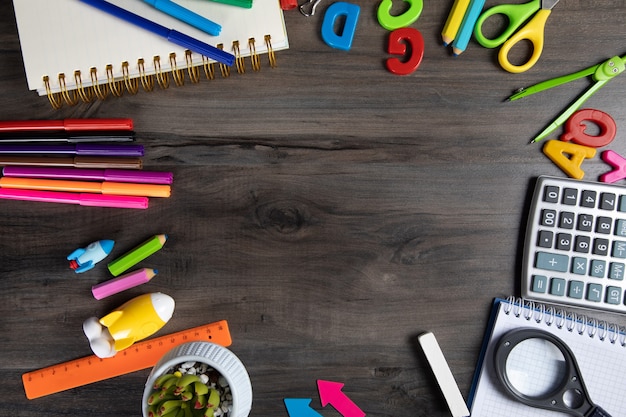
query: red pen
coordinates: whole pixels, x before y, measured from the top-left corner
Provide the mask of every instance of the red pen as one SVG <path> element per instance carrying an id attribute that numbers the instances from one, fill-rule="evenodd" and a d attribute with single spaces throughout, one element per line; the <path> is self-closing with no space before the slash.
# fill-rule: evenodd
<path id="1" fill-rule="evenodd" d="M 70 132 L 85 131 L 95 131 L 104 130 L 117 131 L 121 130 L 128 131 L 133 129 L 133 123 L 132 119 L 122 118 L 117 119 L 75 119 L 53 120 L 27 120 L 5 121 L 0 121 L 0 132 L 46 131 L 66 131 Z"/>

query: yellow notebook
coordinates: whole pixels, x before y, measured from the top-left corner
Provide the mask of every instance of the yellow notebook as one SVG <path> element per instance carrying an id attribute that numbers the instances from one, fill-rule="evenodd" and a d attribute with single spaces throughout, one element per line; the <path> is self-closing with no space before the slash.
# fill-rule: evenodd
<path id="1" fill-rule="evenodd" d="M 134 94 L 141 89 L 148 91 L 158 88 L 166 88 L 171 84 L 181 85 L 186 82 L 197 82 L 204 78 L 212 79 L 216 75 L 227 77 L 232 69 L 176 45 L 154 34 L 76 0 L 13 0 L 28 87 L 42 96 L 47 95 L 53 107 L 58 108 L 63 105 L 127 94 Z M 206 0 L 174 0 L 179 4 L 223 26 L 219 36 L 212 36 L 163 13 L 140 0 L 107 0 L 110 2 L 164 26 L 178 31 L 234 54 L 237 58 L 232 70 L 241 73 L 260 70 L 264 66 L 272 67 L 276 65 L 274 52 L 289 48 L 287 33 L 279 0 L 254 0 L 252 8 L 248 9 Z"/>

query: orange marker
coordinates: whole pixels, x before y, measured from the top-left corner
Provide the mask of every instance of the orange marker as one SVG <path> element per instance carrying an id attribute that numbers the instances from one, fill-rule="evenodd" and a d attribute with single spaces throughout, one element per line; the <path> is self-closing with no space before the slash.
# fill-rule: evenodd
<path id="1" fill-rule="evenodd" d="M 111 378 L 154 366 L 163 355 L 173 348 L 184 343 L 196 341 L 208 341 L 228 348 L 232 342 L 227 322 L 224 320 L 167 335 L 137 342 L 131 348 L 123 350 L 113 357 L 102 359 L 93 355 L 23 374 L 22 379 L 27 399 L 33 399 L 70 389 Z"/>
<path id="2" fill-rule="evenodd" d="M 96 193 L 110 195 L 144 196 L 147 197 L 169 197 L 171 190 L 169 185 L 143 184 L 111 182 L 106 181 L 102 182 L 78 181 L 46 179 L 11 177 L 2 177 L 0 180 L 0 187 L 3 188 L 55 191 L 87 193 Z"/>

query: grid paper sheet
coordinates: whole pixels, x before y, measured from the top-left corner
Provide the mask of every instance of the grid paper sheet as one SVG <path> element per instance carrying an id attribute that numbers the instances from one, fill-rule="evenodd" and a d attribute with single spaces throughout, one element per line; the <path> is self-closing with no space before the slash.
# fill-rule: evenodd
<path id="1" fill-rule="evenodd" d="M 509 397 L 497 378 L 494 365 L 495 344 L 507 331 L 522 328 L 535 328 L 550 332 L 561 339 L 572 351 L 577 360 L 583 379 L 593 403 L 601 407 L 614 417 L 626 417 L 626 405 L 623 400 L 626 388 L 626 349 L 623 345 L 625 339 L 623 334 L 617 334 L 615 328 L 608 331 L 593 324 L 579 322 L 571 318 L 557 317 L 553 320 L 531 307 L 519 307 L 519 301 L 497 300 L 494 304 L 494 319 L 485 337 L 489 342 L 483 348 L 469 402 L 472 417 L 566 417 L 570 415 L 529 407 Z"/>

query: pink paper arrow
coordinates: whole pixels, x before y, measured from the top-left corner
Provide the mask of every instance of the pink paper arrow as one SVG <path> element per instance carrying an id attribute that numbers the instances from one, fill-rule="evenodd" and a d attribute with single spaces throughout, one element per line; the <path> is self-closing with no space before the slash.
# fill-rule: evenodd
<path id="1" fill-rule="evenodd" d="M 366 414 L 341 391 L 344 385 L 343 383 L 332 382 L 330 381 L 318 380 L 317 383 L 321 404 L 323 407 L 330 403 L 343 417 L 364 417 Z"/>

